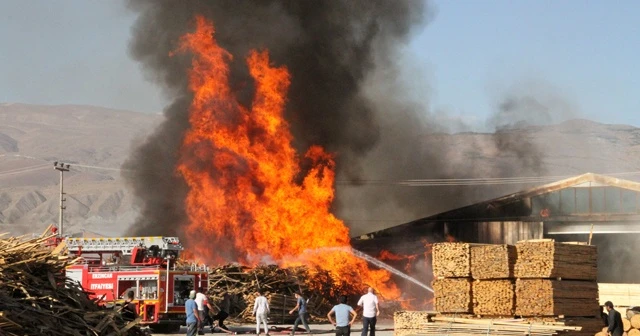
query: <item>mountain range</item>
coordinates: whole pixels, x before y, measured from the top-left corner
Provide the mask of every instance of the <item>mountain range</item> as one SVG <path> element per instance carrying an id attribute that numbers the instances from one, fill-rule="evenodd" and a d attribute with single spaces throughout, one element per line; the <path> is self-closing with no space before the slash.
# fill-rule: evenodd
<path id="1" fill-rule="evenodd" d="M 148 114 L 90 106 L 67 105 L 47 106 L 12 103 L 0 104 L 0 232 L 19 234 L 39 232 L 47 226 L 58 222 L 60 173 L 54 169 L 53 163 L 57 161 L 69 164 L 72 169 L 64 174 L 64 190 L 66 194 L 65 231 L 89 234 L 114 235 L 122 234 L 134 222 L 137 215 L 136 202 L 121 175 L 120 167 L 135 146 L 143 141 L 163 119 L 162 114 Z M 582 119 L 574 119 L 559 124 L 544 126 L 531 126 L 518 130 L 534 147 L 545 176 L 565 176 L 591 172 L 603 174 L 640 171 L 640 128 L 627 125 L 609 125 Z M 493 147 L 477 146 L 493 136 L 491 133 L 432 134 L 427 136 L 439 138 L 436 142 L 453 149 L 447 159 L 454 163 L 473 159 L 479 175 L 490 172 L 497 163 L 524 159 L 513 152 L 501 153 Z M 425 207 L 424 213 L 411 215 L 427 216 L 436 212 L 520 190 L 527 185 L 511 184 L 466 198 L 461 204 L 448 204 L 440 208 Z M 372 220 L 368 225 L 352 225 L 352 235 L 359 235 L 399 223 Z M 640 174 L 623 175 L 629 179 L 636 179 Z M 366 213 L 366 211 L 353 211 L 350 213 Z M 339 184 L 337 198 L 341 196 Z"/>

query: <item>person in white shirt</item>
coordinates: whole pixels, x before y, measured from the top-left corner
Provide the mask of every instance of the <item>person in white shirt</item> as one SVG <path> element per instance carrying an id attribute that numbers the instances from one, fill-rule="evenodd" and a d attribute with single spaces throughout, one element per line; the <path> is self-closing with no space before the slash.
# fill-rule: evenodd
<path id="1" fill-rule="evenodd" d="M 368 289 L 368 293 L 362 296 L 359 301 L 357 305 L 363 307 L 363 327 L 362 331 L 361 336 L 366 336 L 370 328 L 370 336 L 375 336 L 375 326 L 377 321 L 377 317 L 380 313 L 378 299 L 374 292 L 373 288 L 369 287 Z"/>
<path id="2" fill-rule="evenodd" d="M 205 333 L 203 331 L 205 324 L 210 323 L 208 313 L 205 307 L 211 309 L 211 306 L 205 294 L 202 293 L 202 288 L 198 288 L 196 296 L 194 300 L 196 302 L 199 318 L 198 332 L 201 334 Z"/>
<path id="3" fill-rule="evenodd" d="M 263 290 L 258 291 L 259 296 L 255 300 L 254 304 L 253 311 L 256 317 L 256 335 L 260 335 L 260 324 L 262 323 L 264 326 L 265 335 L 269 335 L 268 330 L 267 320 L 267 316 L 270 311 L 268 302 L 267 298 L 263 294 Z"/>

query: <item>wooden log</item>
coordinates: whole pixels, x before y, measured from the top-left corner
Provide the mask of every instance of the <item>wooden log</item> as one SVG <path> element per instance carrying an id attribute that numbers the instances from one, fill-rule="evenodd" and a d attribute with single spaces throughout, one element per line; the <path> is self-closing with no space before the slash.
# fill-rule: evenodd
<path id="1" fill-rule="evenodd" d="M 438 279 L 434 280 L 432 286 L 434 290 L 435 307 L 436 311 L 444 313 L 472 313 L 472 283 L 470 278 L 446 278 L 444 279 Z"/>
<path id="2" fill-rule="evenodd" d="M 631 329 L 627 332 L 627 335 L 629 336 L 640 336 L 640 330 L 633 328 Z"/>
<path id="3" fill-rule="evenodd" d="M 471 277 L 475 279 L 501 279 L 512 278 L 514 275 L 514 268 L 517 255 L 517 251 L 514 245 L 483 245 L 471 246 Z"/>
<path id="4" fill-rule="evenodd" d="M 630 321 L 630 323 L 631 327 L 636 329 L 640 329 L 640 314 L 635 314 L 637 315 L 633 315 L 629 321 Z"/>
<path id="5" fill-rule="evenodd" d="M 625 332 L 630 330 L 632 326 L 630 320 L 626 318 L 622 318 L 623 325 L 623 329 Z"/>
<path id="6" fill-rule="evenodd" d="M 432 251 L 432 262 L 433 274 L 436 278 L 449 277 L 469 277 L 471 274 L 471 260 L 470 244 L 457 242 L 448 242 L 446 243 L 439 243 L 433 244 Z"/>
<path id="7" fill-rule="evenodd" d="M 552 240 L 545 240 L 541 241 L 524 241 L 516 243 L 517 257 L 514 273 L 516 278 L 557 278 L 577 280 L 584 280 L 595 281 L 597 277 L 597 248 L 594 246 L 563 243 L 559 243 Z"/>
<path id="8" fill-rule="evenodd" d="M 473 313 L 477 315 L 496 316 L 513 316 L 515 307 L 515 298 L 514 281 L 508 279 L 504 280 L 478 280 L 473 282 L 472 292 L 473 298 Z"/>
<path id="9" fill-rule="evenodd" d="M 559 315 L 576 317 L 579 316 L 591 316 L 595 317 L 600 315 L 600 308 L 598 304 L 598 298 L 597 283 L 584 281 L 564 281 L 545 279 L 518 279 L 516 282 L 516 315 L 523 316 L 559 316 Z"/>

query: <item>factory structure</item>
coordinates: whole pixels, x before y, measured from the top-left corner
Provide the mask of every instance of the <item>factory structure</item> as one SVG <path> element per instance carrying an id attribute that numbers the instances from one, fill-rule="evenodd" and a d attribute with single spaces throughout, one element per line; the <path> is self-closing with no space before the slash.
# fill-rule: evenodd
<path id="1" fill-rule="evenodd" d="M 614 283 L 638 283 L 637 276 L 633 270 L 640 248 L 640 183 L 598 174 L 588 173 L 570 178 L 419 219 L 408 223 L 363 235 L 353 241 L 354 246 L 364 251 L 386 249 L 394 253 L 405 254 L 422 246 L 427 242 L 441 241 L 446 239 L 473 243 L 512 244 L 522 240 L 550 238 L 560 241 L 580 241 L 598 246 L 599 281 Z"/>

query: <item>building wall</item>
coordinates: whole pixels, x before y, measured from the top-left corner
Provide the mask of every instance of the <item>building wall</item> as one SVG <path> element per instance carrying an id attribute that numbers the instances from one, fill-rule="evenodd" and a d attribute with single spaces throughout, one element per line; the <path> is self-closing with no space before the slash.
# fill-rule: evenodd
<path id="1" fill-rule="evenodd" d="M 464 223 L 445 223 L 445 233 L 459 241 L 475 243 L 506 244 L 515 244 L 518 240 L 539 239 L 543 238 L 544 231 L 543 222 L 537 222 L 505 221 L 503 222 L 486 222 Z"/>

